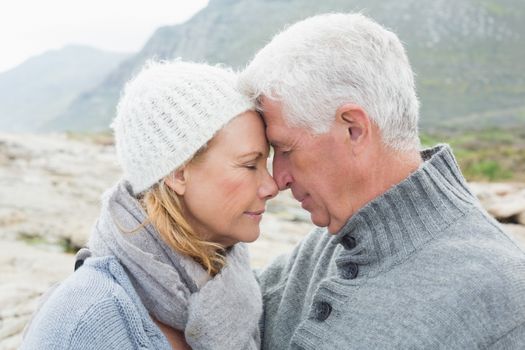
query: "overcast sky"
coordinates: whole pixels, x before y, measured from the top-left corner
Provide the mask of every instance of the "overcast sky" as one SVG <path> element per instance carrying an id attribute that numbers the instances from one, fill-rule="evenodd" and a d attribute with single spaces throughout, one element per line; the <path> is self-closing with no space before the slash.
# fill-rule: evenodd
<path id="1" fill-rule="evenodd" d="M 0 3 L 0 73 L 21 63 L 30 57 L 51 49 L 60 48 L 67 44 L 81 44 L 112 51 L 133 52 L 140 50 L 146 41 L 158 26 L 177 24 L 185 21 L 208 4 L 208 0 L 66 0 L 13 0 Z"/>

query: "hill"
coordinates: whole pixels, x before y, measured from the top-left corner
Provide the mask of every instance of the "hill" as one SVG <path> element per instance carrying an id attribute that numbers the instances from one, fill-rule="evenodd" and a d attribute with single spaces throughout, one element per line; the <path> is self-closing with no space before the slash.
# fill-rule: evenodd
<path id="1" fill-rule="evenodd" d="M 482 128 L 495 125 L 516 126 L 525 123 L 525 4 L 522 0 L 400 0 L 396 1 L 366 0 L 327 0 L 323 2 L 308 0 L 211 0 L 209 5 L 184 24 L 159 28 L 140 52 L 126 60 L 95 88 L 79 96 L 53 125 L 62 129 L 93 130 L 105 129 L 109 125 L 122 86 L 148 58 L 167 59 L 180 57 L 184 59 L 226 64 L 240 68 L 276 33 L 288 24 L 317 13 L 341 11 L 361 11 L 395 31 L 406 45 L 408 53 L 417 75 L 418 90 L 422 103 L 422 123 L 425 128 L 440 128 L 445 126 Z"/>
<path id="2" fill-rule="evenodd" d="M 119 53 L 106 52 L 83 46 L 67 46 L 61 49 L 49 51 L 29 59 L 20 65 L 10 70 L 0 74 L 0 130 L 7 131 L 35 131 L 64 111 L 67 107 L 82 91 L 95 88 L 111 70 L 115 69 L 117 65 L 126 55 Z"/>

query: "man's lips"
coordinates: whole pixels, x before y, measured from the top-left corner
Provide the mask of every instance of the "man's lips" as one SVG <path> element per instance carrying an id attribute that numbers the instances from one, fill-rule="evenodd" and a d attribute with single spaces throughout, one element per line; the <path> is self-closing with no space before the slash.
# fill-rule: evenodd
<path id="1" fill-rule="evenodd" d="M 302 203 L 305 199 L 309 197 L 309 195 L 307 194 L 302 195 L 298 195 L 294 193 L 293 192 L 292 190 L 292 194 L 294 198 L 298 201 Z"/>
<path id="2" fill-rule="evenodd" d="M 304 209 L 308 209 L 306 208 L 307 206 L 309 201 L 307 200 L 311 197 L 307 194 L 303 195 L 295 195 L 294 193 L 294 198 L 299 202 L 301 203 L 301 207 Z"/>

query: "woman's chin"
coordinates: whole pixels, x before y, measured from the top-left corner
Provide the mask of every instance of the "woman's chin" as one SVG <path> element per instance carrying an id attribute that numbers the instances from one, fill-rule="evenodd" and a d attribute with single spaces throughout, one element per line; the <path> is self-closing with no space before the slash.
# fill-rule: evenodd
<path id="1" fill-rule="evenodd" d="M 236 230 L 242 232 L 235 234 L 231 235 L 221 235 L 221 239 L 212 240 L 216 243 L 220 243 L 223 247 L 230 247 L 237 243 L 241 242 L 246 243 L 251 243 L 255 241 L 259 238 L 260 234 L 260 229 L 258 224 L 257 227 L 251 227 L 250 229 Z"/>
<path id="2" fill-rule="evenodd" d="M 251 243 L 255 241 L 259 238 L 260 234 L 260 230 L 258 227 L 257 230 L 252 233 L 251 233 L 244 235 L 243 236 L 240 241 L 246 243 Z"/>

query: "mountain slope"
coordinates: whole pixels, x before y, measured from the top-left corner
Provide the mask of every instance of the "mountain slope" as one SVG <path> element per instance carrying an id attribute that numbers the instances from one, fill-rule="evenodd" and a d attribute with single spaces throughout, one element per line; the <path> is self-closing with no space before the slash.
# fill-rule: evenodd
<path id="1" fill-rule="evenodd" d="M 189 60 L 225 63 L 238 68 L 246 64 L 258 48 L 262 47 L 272 36 L 286 25 L 313 14 L 338 11 L 361 11 L 395 31 L 406 45 L 408 53 L 417 75 L 418 90 L 422 103 L 422 121 L 424 126 L 470 126 L 474 120 L 476 126 L 525 123 L 525 38 L 525 2 L 518 0 L 399 0 L 395 2 L 376 0 L 327 0 L 323 2 L 308 0 L 211 0 L 208 6 L 184 24 L 159 28 L 139 53 L 127 60 L 111 73 L 102 84 L 78 97 L 56 123 L 55 127 L 89 130 L 106 129 L 113 116 L 116 102 L 123 84 L 133 75 L 148 58 L 167 59 L 178 57 Z"/>
<path id="2" fill-rule="evenodd" d="M 118 53 L 110 53 L 83 46 L 67 46 L 59 50 L 53 50 L 31 58 L 20 65 L 0 75 L 0 130 L 7 131 L 35 131 L 50 120 L 56 118 L 82 91 L 91 89 L 100 84 L 106 74 L 115 69 L 118 64 L 126 55 Z"/>

